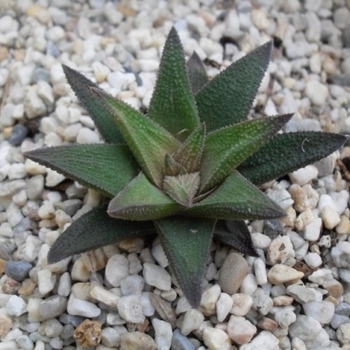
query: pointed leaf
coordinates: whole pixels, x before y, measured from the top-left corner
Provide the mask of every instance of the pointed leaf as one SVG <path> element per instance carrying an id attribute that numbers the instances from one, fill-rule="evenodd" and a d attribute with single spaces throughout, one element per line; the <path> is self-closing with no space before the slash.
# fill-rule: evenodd
<path id="1" fill-rule="evenodd" d="M 222 243 L 228 245 L 233 248 L 244 254 L 252 256 L 258 256 L 253 244 L 250 232 L 246 225 L 244 221 L 219 220 L 216 225 L 214 235 L 214 239 L 218 240 Z"/>
<path id="2" fill-rule="evenodd" d="M 126 145 L 90 144 L 84 145 L 74 145 L 42 148 L 27 152 L 23 155 L 33 160 L 62 174 L 67 177 L 77 181 L 86 186 L 94 189 L 110 197 L 112 197 L 128 184 L 137 174 L 137 170 L 138 166 L 132 155 Z"/>
<path id="3" fill-rule="evenodd" d="M 199 170 L 201 158 L 203 150 L 205 138 L 205 126 L 203 122 L 197 129 L 195 129 L 173 156 L 174 160 L 176 161 L 185 167 L 188 173 L 195 172 Z"/>
<path id="4" fill-rule="evenodd" d="M 190 57 L 187 62 L 188 73 L 190 82 L 192 89 L 193 94 L 197 94 L 200 89 L 208 82 L 208 77 L 204 66 L 200 58 L 196 52 L 193 52 L 193 53 Z"/>
<path id="5" fill-rule="evenodd" d="M 186 174 L 187 172 L 184 166 L 183 166 L 179 163 L 171 156 L 168 154 L 167 153 L 165 157 L 164 174 L 166 176 L 176 176 L 182 174 Z"/>
<path id="6" fill-rule="evenodd" d="M 344 145 L 348 137 L 343 135 L 320 132 L 295 132 L 297 133 L 278 134 L 266 145 L 260 149 L 241 164 L 238 169 L 242 175 L 257 185 L 270 181 L 321 159 L 327 156 Z"/>
<path id="7" fill-rule="evenodd" d="M 260 219 L 275 218 L 284 216 L 285 214 L 283 210 L 257 188 L 235 170 L 214 192 L 204 199 L 182 213 L 182 215 L 197 217 L 212 218 L 231 220 Z"/>
<path id="8" fill-rule="evenodd" d="M 126 220 L 134 220 L 139 221 L 150 220 L 154 220 L 174 214 L 182 210 L 182 206 L 173 200 L 162 191 L 151 183 L 142 172 L 133 180 L 120 192 L 111 200 L 108 209 L 108 214 L 113 217 Z"/>
<path id="9" fill-rule="evenodd" d="M 136 222 L 113 219 L 107 213 L 107 202 L 93 209 L 79 218 L 78 220 L 74 222 L 60 235 L 51 248 L 48 257 L 48 263 L 54 263 L 66 258 L 74 254 L 86 252 L 95 249 L 127 239 L 138 237 L 144 235 L 154 233 L 154 225 L 150 222 Z"/>
<path id="10" fill-rule="evenodd" d="M 171 265 L 177 279 L 187 299 L 194 308 L 198 307 L 200 303 L 202 290 L 201 287 L 202 280 L 204 276 L 209 249 L 212 238 L 213 230 L 215 226 L 215 220 L 177 217 L 170 217 L 153 222 L 160 237 L 162 246 Z"/>
<path id="11" fill-rule="evenodd" d="M 193 200 L 198 191 L 200 180 L 199 171 L 194 173 L 186 174 L 174 176 L 165 176 L 163 182 L 163 191 L 169 195 L 173 199 L 178 203 L 186 207 L 192 206 Z"/>
<path id="12" fill-rule="evenodd" d="M 244 122 L 218 130 L 209 134 L 207 137 L 203 152 L 201 172 L 201 192 L 209 190 L 221 182 L 241 163 L 247 158 L 268 142 L 271 137 L 291 118 L 292 114 L 263 118 Z"/>
<path id="13" fill-rule="evenodd" d="M 258 88 L 261 82 L 269 63 L 273 46 L 272 40 L 253 51 L 234 63 L 218 75 L 200 90 L 196 97 L 197 106 L 199 114 L 200 120 L 206 122 L 207 130 L 209 132 L 225 126 L 240 122 L 246 119 L 255 97 Z"/>
<path id="14" fill-rule="evenodd" d="M 160 188 L 163 176 L 164 161 L 166 154 L 172 154 L 180 147 L 180 142 L 164 129 L 150 119 L 144 116 L 128 105 L 123 102 L 113 98 L 109 95 L 99 90 L 93 90 L 99 100 L 111 114 L 130 149 L 133 153 L 143 171 L 150 180 Z"/>
<path id="15" fill-rule="evenodd" d="M 185 61 L 182 46 L 176 30 L 172 28 L 166 41 L 162 56 L 155 89 L 149 106 L 148 117 L 163 127 L 180 140 L 185 140 L 190 133 L 198 126 L 199 122 L 197 109 L 194 98 L 189 83 L 187 75 Z"/>
<path id="16" fill-rule="evenodd" d="M 89 113 L 104 140 L 108 143 L 124 143 L 122 136 L 114 122 L 113 119 L 108 111 L 100 101 L 96 99 L 96 97 L 91 88 L 99 89 L 99 87 L 81 74 L 65 65 L 62 65 L 65 74 L 68 81 L 79 100 Z"/>

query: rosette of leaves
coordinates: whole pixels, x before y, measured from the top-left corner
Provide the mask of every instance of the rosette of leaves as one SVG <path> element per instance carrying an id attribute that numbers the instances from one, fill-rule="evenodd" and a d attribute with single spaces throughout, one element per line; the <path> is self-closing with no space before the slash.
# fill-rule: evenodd
<path id="1" fill-rule="evenodd" d="M 24 154 L 29 158 L 89 187 L 102 193 L 108 200 L 71 224 L 54 243 L 48 255 L 48 263 L 54 263 L 71 255 L 150 233 L 157 233 L 178 283 L 191 305 L 197 308 L 201 299 L 201 282 L 204 274 L 211 241 L 216 239 L 246 254 L 256 255 L 245 220 L 278 218 L 285 215 L 284 211 L 256 187 L 326 156 L 342 146 L 347 137 L 337 134 L 313 132 L 277 133 L 291 118 L 292 114 L 247 120 L 248 115 L 258 88 L 270 61 L 272 42 L 266 43 L 233 64 L 209 81 L 202 63 L 195 53 L 186 63 L 177 31 L 172 29 L 165 43 L 156 85 L 146 116 L 125 103 L 107 94 L 91 81 L 65 65 L 64 72 L 72 88 L 93 119 L 105 143 L 101 144 L 71 145 L 38 149 Z"/>

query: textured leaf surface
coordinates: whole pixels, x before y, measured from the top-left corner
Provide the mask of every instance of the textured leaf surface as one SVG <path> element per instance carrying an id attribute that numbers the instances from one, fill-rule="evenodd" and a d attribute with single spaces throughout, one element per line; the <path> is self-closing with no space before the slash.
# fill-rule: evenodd
<path id="1" fill-rule="evenodd" d="M 201 158 L 203 150 L 205 138 L 205 125 L 203 124 L 196 129 L 195 129 L 182 145 L 175 153 L 173 156 L 174 160 L 178 162 L 186 168 L 187 172 L 191 173 L 199 170 Z"/>
<path id="2" fill-rule="evenodd" d="M 266 145 L 260 149 L 241 164 L 238 169 L 242 175 L 248 179 L 256 185 L 264 183 L 277 178 L 323 158 L 340 148 L 347 141 L 347 136 L 337 134 L 320 132 L 295 132 L 297 133 L 278 134 Z"/>
<path id="3" fill-rule="evenodd" d="M 126 145 L 91 144 L 85 145 L 75 145 L 41 148 L 25 153 L 25 156 L 68 177 L 96 190 L 110 197 L 112 197 L 128 184 L 137 174 L 138 165 Z"/>
<path id="4" fill-rule="evenodd" d="M 193 52 L 193 53 L 187 61 L 188 73 L 193 94 L 197 94 L 200 89 L 208 82 L 208 77 L 205 69 L 200 58 L 196 52 Z"/>
<path id="5" fill-rule="evenodd" d="M 93 209 L 79 218 L 79 219 L 71 224 L 58 238 L 53 245 L 48 255 L 48 263 L 54 263 L 66 258 L 74 254 L 86 252 L 95 249 L 127 239 L 138 237 L 156 232 L 152 222 L 138 222 L 119 220 L 110 217 L 107 213 L 107 203 Z"/>
<path id="6" fill-rule="evenodd" d="M 172 215 L 182 210 L 182 207 L 168 196 L 162 191 L 151 183 L 143 173 L 141 173 L 120 192 L 111 200 L 108 209 L 108 214 L 113 217 L 126 220 L 135 220 L 140 221 L 149 220 L 153 220 Z"/>
<path id="7" fill-rule="evenodd" d="M 168 132 L 153 121 L 140 113 L 123 102 L 113 98 L 109 95 L 99 90 L 94 90 L 97 98 L 101 101 L 112 115 L 122 134 L 126 142 L 130 148 L 143 171 L 150 180 L 160 188 L 162 180 L 165 156 L 167 153 L 171 154 L 179 148 L 180 142 Z"/>
<path id="8" fill-rule="evenodd" d="M 244 254 L 252 256 L 258 256 L 254 248 L 250 232 L 247 226 L 244 221 L 219 220 L 216 225 L 214 234 L 214 238 L 225 244 L 226 244 Z"/>
<path id="9" fill-rule="evenodd" d="M 194 308 L 199 306 L 201 299 L 201 284 L 205 271 L 207 259 L 213 231 L 215 224 L 215 220 L 177 217 L 171 217 L 155 221 L 154 223 L 161 240 L 161 244 L 172 267 L 176 277 L 187 299 Z"/>
<path id="10" fill-rule="evenodd" d="M 81 74 L 65 65 L 62 65 L 65 74 L 68 81 L 79 100 L 89 113 L 104 140 L 108 143 L 124 143 L 124 140 L 113 120 L 113 119 L 108 111 L 100 101 L 96 99 L 96 95 L 93 93 L 92 88 L 99 89 L 99 87 Z"/>
<path id="11" fill-rule="evenodd" d="M 230 66 L 212 80 L 200 90 L 196 97 L 197 106 L 199 114 L 200 120 L 206 122 L 207 130 L 209 132 L 225 126 L 233 124 L 245 120 L 251 107 L 257 91 L 269 63 L 273 45 L 271 40 L 245 56 Z"/>
<path id="12" fill-rule="evenodd" d="M 235 170 L 214 192 L 204 199 L 196 204 L 191 208 L 183 212 L 183 215 L 207 218 L 213 218 L 231 220 L 260 219 L 275 218 L 284 216 L 285 214 L 283 210 L 257 188 Z"/>
<path id="13" fill-rule="evenodd" d="M 176 30 L 172 28 L 166 41 L 162 56 L 155 89 L 149 106 L 148 117 L 163 127 L 180 140 L 185 140 L 190 133 L 198 126 L 199 122 L 197 109 L 188 79 L 186 69 L 185 60 L 181 43 Z"/>
<path id="14" fill-rule="evenodd" d="M 268 142 L 271 137 L 291 118 L 292 114 L 279 116 L 257 119 L 236 124 L 232 126 L 226 127 L 211 133 L 207 136 L 202 158 L 201 175 L 201 192 L 209 190 L 221 182 L 241 163 L 247 158 Z"/>

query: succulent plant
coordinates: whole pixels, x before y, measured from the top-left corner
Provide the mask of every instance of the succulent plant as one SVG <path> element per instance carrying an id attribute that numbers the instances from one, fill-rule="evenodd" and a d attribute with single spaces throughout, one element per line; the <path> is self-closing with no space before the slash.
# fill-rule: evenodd
<path id="1" fill-rule="evenodd" d="M 285 215 L 284 211 L 255 186 L 277 178 L 328 155 L 343 145 L 347 138 L 343 135 L 315 132 L 277 133 L 291 118 L 292 114 L 278 116 L 247 119 L 255 95 L 270 61 L 273 44 L 268 42 L 237 61 L 210 81 L 198 56 L 194 53 L 186 63 L 180 40 L 176 31 L 172 29 L 165 43 L 155 89 L 146 116 L 123 102 L 107 94 L 95 84 L 71 68 L 63 66 L 68 82 L 93 119 L 105 143 L 48 147 L 27 152 L 25 156 L 103 194 L 107 200 L 71 224 L 54 243 L 48 255 L 48 262 L 53 263 L 72 255 L 142 235 L 157 233 L 178 283 L 191 305 L 197 308 L 201 299 L 201 284 L 212 239 L 216 239 L 246 254 L 256 255 L 245 220 L 278 218 Z"/>

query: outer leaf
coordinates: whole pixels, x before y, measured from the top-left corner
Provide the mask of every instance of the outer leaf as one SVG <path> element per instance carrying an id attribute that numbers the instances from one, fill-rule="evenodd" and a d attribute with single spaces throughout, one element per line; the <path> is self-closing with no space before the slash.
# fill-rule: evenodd
<path id="1" fill-rule="evenodd" d="M 182 213 L 182 215 L 197 217 L 212 218 L 231 220 L 259 219 L 276 218 L 281 217 L 285 215 L 284 211 L 275 203 L 265 195 L 257 188 L 235 170 L 214 192 L 204 199 Z"/>
<path id="2" fill-rule="evenodd" d="M 126 145 L 90 144 L 84 145 L 74 145 L 43 148 L 24 153 L 25 156 L 66 176 L 98 191 L 110 197 L 112 197 L 128 184 L 137 174 L 137 164 Z"/>
<path id="3" fill-rule="evenodd" d="M 258 256 L 253 244 L 249 230 L 246 225 L 244 221 L 219 220 L 216 225 L 214 234 L 214 238 L 232 247 L 242 253 L 252 256 Z"/>
<path id="4" fill-rule="evenodd" d="M 201 284 L 204 276 L 207 258 L 212 237 L 213 230 L 215 226 L 215 220 L 177 217 L 171 217 L 155 221 L 154 223 L 161 240 L 161 243 L 174 271 L 176 277 L 187 299 L 194 308 L 199 306 L 201 299 Z"/>
<path id="5" fill-rule="evenodd" d="M 113 98 L 109 95 L 99 90 L 94 90 L 99 100 L 109 112 L 118 126 L 120 131 L 143 171 L 151 181 L 159 187 L 161 187 L 165 157 L 167 153 L 171 154 L 177 150 L 181 144 L 176 138 L 149 118 L 147 118 L 131 107 L 123 102 Z"/>
<path id="6" fill-rule="evenodd" d="M 73 222 L 58 238 L 53 245 L 48 255 L 48 262 L 51 264 L 66 258 L 74 254 L 81 253 L 101 247 L 127 239 L 134 238 L 154 232 L 154 227 L 152 222 L 134 222 L 114 219 L 107 215 L 107 203 L 94 209 L 80 217 L 77 221 Z"/>
<path id="7" fill-rule="evenodd" d="M 104 140 L 108 143 L 124 143 L 122 136 L 114 122 L 109 112 L 99 100 L 97 100 L 95 95 L 92 91 L 91 88 L 99 89 L 99 87 L 81 74 L 65 65 L 62 65 L 66 77 L 73 90 L 83 105 L 89 113 Z"/>
<path id="8" fill-rule="evenodd" d="M 292 114 L 279 116 L 257 119 L 236 124 L 216 131 L 211 133 L 207 136 L 202 158 L 201 177 L 201 192 L 209 190 L 221 182 L 240 164 L 247 158 L 268 142 L 269 139 L 291 118 Z"/>
<path id="9" fill-rule="evenodd" d="M 196 52 L 193 52 L 193 53 L 190 57 L 187 62 L 188 73 L 191 86 L 194 94 L 197 94 L 200 89 L 208 82 L 208 77 L 204 66 L 200 58 Z"/>
<path id="10" fill-rule="evenodd" d="M 199 123 L 198 114 L 193 94 L 191 90 L 186 71 L 186 66 L 182 46 L 176 30 L 172 28 L 166 41 L 162 56 L 155 89 L 149 106 L 148 117 L 157 123 L 162 126 L 181 141 L 185 140 L 190 133 L 197 127 Z"/>
<path id="11" fill-rule="evenodd" d="M 257 91 L 269 63 L 273 46 L 272 41 L 261 46 L 234 63 L 217 76 L 200 90 L 196 97 L 197 104 L 200 120 L 206 122 L 208 132 L 245 120 L 251 107 Z"/>
<path id="12" fill-rule="evenodd" d="M 297 133 L 278 134 L 266 145 L 260 149 L 241 164 L 238 169 L 242 175 L 257 185 L 262 184 L 305 166 L 311 163 L 319 160 L 335 151 L 345 143 L 348 137 L 343 135 L 320 132 L 295 132 Z"/>
<path id="13" fill-rule="evenodd" d="M 172 215 L 182 210 L 182 206 L 175 202 L 161 190 L 149 182 L 146 176 L 142 172 L 120 192 L 111 200 L 108 209 L 108 214 L 113 217 L 126 220 L 134 220 L 138 221 L 153 220 Z"/>
<path id="14" fill-rule="evenodd" d="M 203 150 L 205 138 L 205 127 L 204 123 L 195 129 L 173 156 L 174 160 L 184 166 L 186 170 L 190 173 L 195 172 L 199 170 L 201 158 Z"/>

